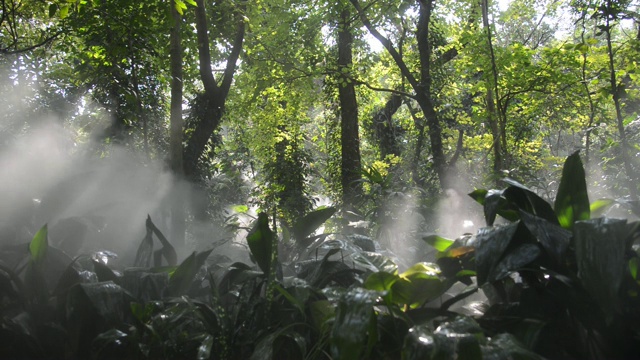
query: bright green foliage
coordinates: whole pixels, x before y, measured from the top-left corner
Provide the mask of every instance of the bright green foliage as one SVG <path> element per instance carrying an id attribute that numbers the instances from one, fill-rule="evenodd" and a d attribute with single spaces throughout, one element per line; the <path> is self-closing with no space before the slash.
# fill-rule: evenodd
<path id="1" fill-rule="evenodd" d="M 43 263 L 46 257 L 48 246 L 48 228 L 46 224 L 37 232 L 29 245 L 29 249 L 31 256 L 31 260 L 34 264 L 39 266 L 43 265 Z"/>

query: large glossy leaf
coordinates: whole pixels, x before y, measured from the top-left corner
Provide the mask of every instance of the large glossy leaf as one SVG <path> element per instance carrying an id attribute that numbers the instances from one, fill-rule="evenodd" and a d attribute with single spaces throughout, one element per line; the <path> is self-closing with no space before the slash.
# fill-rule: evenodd
<path id="1" fill-rule="evenodd" d="M 543 360 L 544 358 L 526 349 L 510 334 L 499 334 L 491 339 L 487 345 L 482 347 L 482 359 L 487 360 L 515 359 L 524 360 Z"/>
<path id="2" fill-rule="evenodd" d="M 561 226 L 567 229 L 571 229 L 575 221 L 590 219 L 590 206 L 587 191 L 585 172 L 578 152 L 575 152 L 566 159 L 563 169 L 561 181 L 558 190 L 555 201 L 554 208 Z"/>
<path id="3" fill-rule="evenodd" d="M 30 243 L 29 248 L 31 260 L 34 264 L 41 265 L 45 260 L 48 248 L 48 228 L 46 223 L 35 235 Z"/>
<path id="4" fill-rule="evenodd" d="M 504 190 L 503 195 L 512 206 L 521 210 L 525 211 L 554 223 L 558 223 L 557 217 L 550 204 L 532 191 L 526 187 L 510 179 L 505 179 L 503 180 L 511 185 L 508 188 Z"/>
<path id="5" fill-rule="evenodd" d="M 501 280 L 510 274 L 510 272 L 521 269 L 533 261 L 537 259 L 541 252 L 537 244 L 522 244 L 517 247 L 504 256 L 501 261 L 497 263 L 495 267 L 491 271 L 488 277 L 487 281 L 490 282 Z"/>
<path id="6" fill-rule="evenodd" d="M 182 262 L 170 277 L 168 287 L 169 291 L 172 295 L 177 296 L 184 294 L 191 286 L 196 275 L 208 257 L 212 250 L 208 250 L 198 253 L 194 252 Z"/>
<path id="7" fill-rule="evenodd" d="M 369 290 L 373 290 L 388 293 L 384 296 L 386 300 L 391 300 L 391 291 L 392 287 L 395 282 L 400 280 L 400 277 L 398 275 L 386 272 L 379 272 L 373 273 L 368 276 L 364 283 L 364 287 Z"/>
<path id="8" fill-rule="evenodd" d="M 356 264 L 369 271 L 375 272 L 380 271 L 391 273 L 397 273 L 398 266 L 388 257 L 384 255 L 373 252 L 367 252 L 366 251 L 354 253 L 352 256 Z"/>
<path id="9" fill-rule="evenodd" d="M 493 269 L 503 256 L 506 249 L 510 243 L 520 223 L 513 223 L 505 226 L 489 228 L 483 228 L 479 230 L 476 239 L 475 245 L 477 275 L 478 285 L 484 285 Z"/>
<path id="10" fill-rule="evenodd" d="M 268 217 L 265 213 L 260 213 L 251 231 L 247 236 L 247 240 L 251 254 L 261 269 L 265 274 L 269 274 L 272 260 L 272 249 L 275 237 L 269 226 Z"/>
<path id="11" fill-rule="evenodd" d="M 574 243 L 579 276 L 582 284 L 601 307 L 605 314 L 610 316 L 619 311 L 619 293 L 627 265 L 625 258 L 625 253 L 627 249 L 626 238 L 627 231 L 626 220 L 601 218 L 585 221 L 579 221 L 574 224 Z"/>
<path id="12" fill-rule="evenodd" d="M 378 291 L 373 291 L 360 288 L 352 288 L 342 296 L 338 304 L 333 328 L 331 333 L 330 344 L 331 354 L 334 359 L 341 359 L 348 360 L 366 357 L 368 352 L 373 346 L 371 339 L 376 339 L 376 318 L 373 310 L 373 306 L 380 295 Z"/>
<path id="13" fill-rule="evenodd" d="M 459 317 L 452 321 L 444 323 L 437 328 L 433 333 L 429 327 L 422 325 L 416 326 L 410 329 L 405 341 L 403 352 L 403 359 L 464 359 L 473 360 L 482 358 L 481 349 L 481 345 L 484 340 L 481 328 L 471 318 L 465 317 Z"/>
<path id="14" fill-rule="evenodd" d="M 527 228 L 536 238 L 551 257 L 556 263 L 560 264 L 570 243 L 571 236 L 571 232 L 557 225 L 542 218 L 532 215 L 525 211 L 521 211 L 520 214 L 523 223 Z"/>
<path id="15" fill-rule="evenodd" d="M 510 221 L 518 221 L 518 215 L 503 196 L 503 190 L 496 190 L 494 189 L 490 190 L 478 189 L 468 194 L 468 195 L 482 205 L 487 226 L 491 226 L 494 224 L 497 214 Z"/>
<path id="16" fill-rule="evenodd" d="M 292 359 L 302 359 L 306 355 L 307 349 L 306 339 L 299 333 L 295 331 L 290 327 L 284 327 L 267 335 L 258 342 L 255 349 L 250 358 L 250 360 Z"/>
<path id="17" fill-rule="evenodd" d="M 332 207 L 328 207 L 313 211 L 304 216 L 296 222 L 293 228 L 293 235 L 296 240 L 300 241 L 306 238 L 313 233 L 332 216 L 336 213 L 336 208 Z"/>
<path id="18" fill-rule="evenodd" d="M 437 265 L 426 263 L 417 263 L 411 267 L 406 271 L 399 275 L 399 279 L 391 285 L 391 293 L 392 301 L 399 304 L 406 304 L 414 308 L 434 299 L 442 295 L 446 290 L 445 284 L 439 276 L 440 271 Z"/>
<path id="19" fill-rule="evenodd" d="M 167 272 L 151 272 L 143 268 L 131 268 L 125 270 L 121 282 L 121 286 L 134 296 L 138 301 L 145 302 L 153 300 L 159 300 L 163 298 L 169 282 L 169 278 Z"/>

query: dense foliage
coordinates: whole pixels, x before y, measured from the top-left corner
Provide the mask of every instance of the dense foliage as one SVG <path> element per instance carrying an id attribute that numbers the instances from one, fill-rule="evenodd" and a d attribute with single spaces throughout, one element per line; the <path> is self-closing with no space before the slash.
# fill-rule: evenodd
<path id="1" fill-rule="evenodd" d="M 1 254 L 2 316 L 2 358 L 82 358 L 313 359 L 538 358 L 629 358 L 640 351 L 639 222 L 590 216 L 613 201 L 589 202 L 581 159 L 577 153 L 567 157 L 554 206 L 511 178 L 503 190 L 477 190 L 469 194 L 483 206 L 487 227 L 453 241 L 434 234 L 422 238 L 437 250 L 436 263 L 419 262 L 400 272 L 392 257 L 383 253 L 377 241 L 363 235 L 318 234 L 317 229 L 335 214 L 335 208 L 318 209 L 297 220 L 287 237 L 275 234 L 265 213 L 259 215 L 245 238 L 254 264 L 235 262 L 210 250 L 195 252 L 178 264 L 174 248 L 149 217 L 146 222 L 146 235 L 140 244 L 132 267 L 115 268 L 108 263 L 116 255 L 105 251 L 71 258 L 48 242 L 48 226 L 43 226 L 29 243 L 4 249 Z M 481 290 L 488 296 L 485 300 L 470 302 L 464 300 Z M 155 238 L 162 246 L 154 251 Z"/>
<path id="2" fill-rule="evenodd" d="M 640 353 L 638 192 L 640 181 L 640 26 L 639 3 L 628 0 L 460 0 L 341 0 L 336 2 L 300 0 L 149 0 L 0 0 L 0 195 L 0 358 L 396 359 L 453 358 L 622 358 Z M 483 211 L 472 209 L 461 199 L 468 190 Z M 486 226 L 479 229 L 475 216 L 484 218 Z"/>

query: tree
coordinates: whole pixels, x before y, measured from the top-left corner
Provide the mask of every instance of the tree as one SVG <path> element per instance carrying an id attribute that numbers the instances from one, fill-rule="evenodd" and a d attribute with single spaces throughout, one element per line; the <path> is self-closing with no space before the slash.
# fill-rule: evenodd
<path id="1" fill-rule="evenodd" d="M 204 91 L 199 96 L 199 101 L 193 105 L 198 107 L 192 110 L 196 119 L 193 131 L 188 139 L 184 154 L 184 172 L 187 177 L 194 179 L 197 174 L 198 162 L 214 132 L 218 130 L 221 123 L 226 102 L 236 69 L 236 64 L 241 54 L 245 35 L 245 5 L 232 6 L 223 2 L 214 4 L 213 11 L 228 6 L 223 10 L 232 12 L 231 23 L 236 28 L 229 42 L 223 38 L 224 32 L 220 31 L 215 38 L 210 38 L 210 30 L 207 9 L 203 0 L 196 0 L 195 14 L 197 37 L 199 72 Z M 225 66 L 222 79 L 216 80 L 213 74 L 210 44 L 215 43 L 219 42 L 230 46 L 230 50 L 223 59 Z"/>
<path id="2" fill-rule="evenodd" d="M 341 179 L 343 196 L 342 200 L 346 209 L 352 209 L 362 195 L 361 168 L 358 114 L 358 107 L 354 82 L 349 74 L 353 65 L 352 54 L 353 39 L 351 15 L 347 7 L 340 11 L 338 26 L 338 39 L 337 43 L 338 51 L 338 70 L 339 74 L 338 87 L 341 122 Z"/>

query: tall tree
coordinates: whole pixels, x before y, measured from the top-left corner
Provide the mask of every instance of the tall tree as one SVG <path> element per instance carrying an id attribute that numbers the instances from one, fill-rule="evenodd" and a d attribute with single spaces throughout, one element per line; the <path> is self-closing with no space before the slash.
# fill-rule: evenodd
<path id="1" fill-rule="evenodd" d="M 178 10 L 178 5 L 174 1 L 170 1 L 170 8 L 172 24 L 170 32 L 170 63 L 171 85 L 170 114 L 170 158 L 171 168 L 175 176 L 177 181 L 181 181 L 184 174 L 183 153 L 183 130 L 182 106 L 183 96 L 183 83 L 181 33 L 181 27 L 182 17 Z M 184 201 L 182 196 L 179 194 L 172 199 L 172 237 L 178 243 L 184 243 L 185 229 L 185 216 Z"/>
<path id="2" fill-rule="evenodd" d="M 358 0 L 350 0 L 354 6 L 367 30 L 379 41 L 388 52 L 413 90 L 411 97 L 417 102 L 427 124 L 433 167 L 437 175 L 440 188 L 444 189 L 447 185 L 447 164 L 443 148 L 442 125 L 434 104 L 432 90 L 432 45 L 430 35 L 431 16 L 434 5 L 434 0 L 418 0 L 418 17 L 415 37 L 418 47 L 418 61 L 419 71 L 417 77 L 409 68 L 403 57 L 395 47 L 391 40 L 382 34 L 371 22 Z"/>
<path id="3" fill-rule="evenodd" d="M 245 18 L 244 13 L 246 6 L 242 4 L 233 9 L 233 22 L 235 26 L 235 33 L 229 43 L 223 39 L 215 38 L 215 40 L 229 45 L 231 49 L 223 61 L 226 65 L 221 80 L 216 80 L 213 73 L 210 46 L 211 42 L 207 11 L 204 0 L 196 0 L 196 6 L 195 11 L 198 53 L 198 59 L 200 78 L 204 89 L 199 100 L 195 114 L 197 118 L 194 130 L 188 140 L 184 153 L 184 170 L 187 177 L 192 178 L 197 175 L 198 162 L 214 132 L 219 129 L 224 112 L 225 105 L 236 69 L 236 65 L 242 50 L 245 33 Z M 224 5 L 224 2 L 215 3 L 213 7 Z M 223 36 L 219 31 L 216 35 Z"/>
<path id="4" fill-rule="evenodd" d="M 353 40 L 351 15 L 349 9 L 345 8 L 340 11 L 340 17 L 338 25 L 338 47 L 339 97 L 341 121 L 341 179 L 344 205 L 348 209 L 352 208 L 362 195 L 361 168 L 360 143 L 358 117 L 358 107 L 354 82 L 349 74 L 352 70 L 353 62 L 353 56 L 352 52 Z"/>

